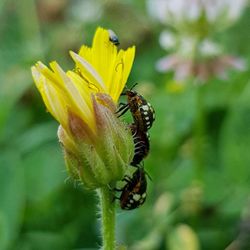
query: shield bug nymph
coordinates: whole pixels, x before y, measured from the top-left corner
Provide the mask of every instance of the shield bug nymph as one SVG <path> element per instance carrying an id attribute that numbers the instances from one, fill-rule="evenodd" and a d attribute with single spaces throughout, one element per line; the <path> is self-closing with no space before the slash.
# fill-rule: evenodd
<path id="1" fill-rule="evenodd" d="M 122 104 L 120 108 L 117 111 L 120 117 L 122 115 L 129 110 L 130 110 L 131 113 L 133 117 L 134 122 L 137 126 L 139 130 L 143 132 L 147 132 L 151 127 L 155 119 L 155 112 L 153 108 L 149 102 L 141 95 L 139 94 L 131 88 L 131 89 L 127 90 L 122 94 L 127 96 L 127 104 Z"/>
<path id="2" fill-rule="evenodd" d="M 146 199 L 147 193 L 146 194 L 147 186 L 146 173 L 142 167 L 138 167 L 134 173 L 132 177 L 127 176 L 122 180 L 126 181 L 126 183 L 124 187 L 120 190 L 117 190 L 122 192 L 119 198 L 120 202 L 120 205 L 121 209 L 127 210 L 131 210 L 139 207 L 144 203 Z"/>

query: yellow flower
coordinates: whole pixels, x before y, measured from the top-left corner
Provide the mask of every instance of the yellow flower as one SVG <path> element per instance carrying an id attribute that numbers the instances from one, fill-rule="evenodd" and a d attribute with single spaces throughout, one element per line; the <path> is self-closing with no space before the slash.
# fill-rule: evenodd
<path id="1" fill-rule="evenodd" d="M 109 31 L 99 27 L 96 31 L 91 48 L 83 45 L 78 54 L 70 50 L 70 54 L 75 63 L 75 69 L 64 72 L 62 68 L 55 62 L 50 63 L 50 69 L 40 62 L 36 63 L 32 68 L 32 72 L 33 78 L 46 106 L 47 109 L 60 124 L 58 132 L 59 139 L 64 148 L 65 158 L 69 172 L 75 178 L 80 179 L 90 188 L 94 188 L 111 183 L 122 178 L 126 167 L 130 162 L 133 152 L 133 142 L 131 134 L 126 127 L 115 115 L 118 100 L 123 89 L 127 81 L 133 63 L 135 51 L 135 47 L 128 48 L 127 50 L 118 50 L 116 46 L 109 40 Z"/>

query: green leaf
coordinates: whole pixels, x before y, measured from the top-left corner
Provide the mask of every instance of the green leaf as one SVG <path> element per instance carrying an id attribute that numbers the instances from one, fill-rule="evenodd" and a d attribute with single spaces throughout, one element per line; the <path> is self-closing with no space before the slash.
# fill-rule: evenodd
<path id="1" fill-rule="evenodd" d="M 6 249 L 13 241 L 17 237 L 21 225 L 20 224 L 22 217 L 22 213 L 24 206 L 25 199 L 24 180 L 23 169 L 20 163 L 21 159 L 17 151 L 7 150 L 9 151 L 2 151 L 0 158 L 0 195 L 1 199 L 0 206 L 0 239 L 4 239 L 0 241 L 0 249 Z"/>
<path id="2" fill-rule="evenodd" d="M 0 249 L 6 249 L 6 248 L 8 244 L 9 233 L 7 233 L 11 230 L 9 230 L 7 221 L 6 217 L 4 213 L 0 211 Z"/>
<path id="3" fill-rule="evenodd" d="M 249 166 L 250 158 L 249 150 L 250 146 L 250 108 L 249 104 L 250 96 L 250 83 L 245 89 L 234 104 L 234 105 L 225 123 L 221 139 L 222 139 L 221 145 L 222 151 L 222 161 L 223 159 L 225 173 L 227 177 L 231 187 L 235 186 L 237 184 L 243 183 L 249 180 L 250 174 L 250 170 Z"/>
<path id="4" fill-rule="evenodd" d="M 155 110 L 156 116 L 156 120 L 153 125 L 151 130 L 153 141 L 152 139 L 152 143 L 157 142 L 157 144 L 163 146 L 167 146 L 175 143 L 185 134 L 189 132 L 193 122 L 196 112 L 196 88 L 186 86 L 182 92 L 173 94 L 169 94 L 165 91 L 157 92 L 152 98 L 152 104 Z"/>
<path id="5" fill-rule="evenodd" d="M 47 250 L 52 249 L 54 250 L 71 249 L 71 247 L 66 245 L 67 239 L 65 239 L 65 235 L 59 234 L 61 233 L 56 233 L 48 231 L 34 231 L 26 233 L 22 240 L 19 242 L 18 247 L 19 250 L 34 250 L 32 249 L 39 250 Z M 12 249 L 16 250 L 16 248 Z"/>
<path id="6" fill-rule="evenodd" d="M 26 70 L 28 69 L 26 68 L 22 68 L 18 66 L 19 67 L 9 69 L 4 75 L 3 77 L 0 77 L 0 82 L 1 80 L 0 87 L 0 136 L 2 131 L 2 130 L 5 125 L 8 118 L 11 113 L 12 108 L 28 88 L 31 84 L 31 79 L 30 72 Z"/>
<path id="7" fill-rule="evenodd" d="M 36 125 L 35 125 L 24 132 L 19 136 L 15 142 L 17 147 L 21 149 L 19 150 L 24 154 L 34 150 L 36 148 L 48 142 L 54 141 L 55 143 L 57 137 L 56 132 L 57 134 L 57 124 L 54 122 L 46 122 L 48 123 L 44 123 Z"/>
<path id="8" fill-rule="evenodd" d="M 32 151 L 25 156 L 24 160 L 24 164 L 26 179 L 27 190 L 31 190 L 27 194 L 28 199 L 38 201 L 42 199 L 47 195 L 54 190 L 59 186 L 63 184 L 64 180 L 66 179 L 65 166 L 62 153 L 59 145 L 55 143 L 47 144 L 41 146 L 34 151 Z"/>

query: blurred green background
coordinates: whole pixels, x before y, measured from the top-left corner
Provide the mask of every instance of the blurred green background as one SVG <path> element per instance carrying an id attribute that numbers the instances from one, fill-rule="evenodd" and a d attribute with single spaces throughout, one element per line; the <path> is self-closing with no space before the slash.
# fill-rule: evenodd
<path id="1" fill-rule="evenodd" d="M 33 83 L 30 72 L 30 66 L 40 59 L 46 64 L 55 59 L 64 69 L 72 68 L 73 64 L 69 57 L 68 50 L 76 50 L 84 43 L 90 45 L 96 26 L 110 28 L 116 32 L 123 48 L 135 44 L 137 50 L 134 65 L 128 83 L 128 87 L 138 81 L 138 89 L 152 104 L 156 111 L 156 120 L 150 132 L 151 142 L 151 151 L 144 163 L 147 170 L 152 179 L 149 183 L 147 201 L 142 207 L 133 211 L 121 211 L 118 207 L 117 224 L 117 238 L 119 243 L 135 250 L 158 250 L 162 249 L 177 250 L 219 250 L 233 244 L 234 248 L 227 249 L 250 249 L 250 95 L 249 68 L 241 72 L 229 69 L 227 79 L 220 80 L 215 77 L 209 79 L 203 85 L 195 84 L 191 81 L 178 85 L 173 80 L 173 73 L 159 74 L 155 68 L 155 62 L 167 53 L 159 46 L 159 35 L 164 27 L 149 16 L 145 1 L 131 1 L 29 0 L 0 0 L 0 250 L 44 250 L 97 249 L 100 245 L 99 221 L 97 219 L 97 199 L 95 194 L 67 179 L 62 155 L 56 134 L 58 125 L 46 111 L 39 94 Z M 215 35 L 214 39 L 220 43 L 224 50 L 245 59 L 248 66 L 250 62 L 250 11 L 248 6 L 238 22 L 225 31 Z"/>

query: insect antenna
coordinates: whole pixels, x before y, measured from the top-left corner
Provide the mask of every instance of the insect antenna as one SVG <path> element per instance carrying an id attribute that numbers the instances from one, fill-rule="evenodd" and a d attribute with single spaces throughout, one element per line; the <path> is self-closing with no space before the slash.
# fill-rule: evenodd
<path id="1" fill-rule="evenodd" d="M 135 87 L 135 86 L 139 84 L 137 82 L 133 84 L 131 88 L 127 88 L 129 87 L 125 86 L 125 92 L 122 92 L 121 95 L 122 96 L 126 95 L 126 91 L 132 91 Z"/>

